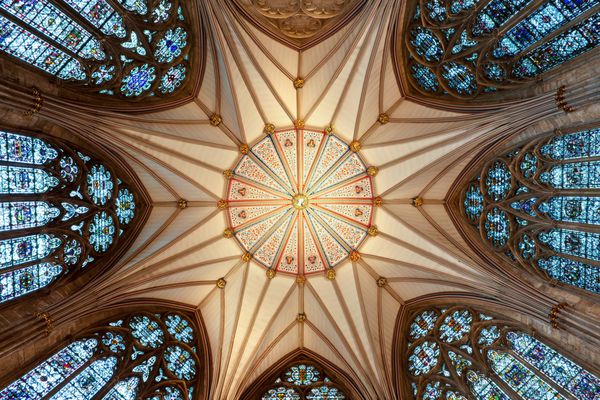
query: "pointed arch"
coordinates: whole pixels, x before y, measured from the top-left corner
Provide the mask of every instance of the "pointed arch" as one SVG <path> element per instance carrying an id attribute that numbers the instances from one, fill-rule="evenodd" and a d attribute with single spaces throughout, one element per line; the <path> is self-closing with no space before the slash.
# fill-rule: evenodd
<path id="1" fill-rule="evenodd" d="M 559 285 L 563 289 L 594 297 L 600 294 L 600 254 L 597 246 L 600 221 L 596 218 L 600 209 L 598 173 L 595 168 L 598 162 L 597 144 L 600 139 L 600 121 L 584 125 L 570 126 L 515 142 L 509 138 L 480 153 L 460 176 L 448 198 L 448 208 L 456 225 L 469 245 L 484 258 L 508 273 L 524 273 L 533 279 L 541 278 L 553 286 Z"/>
<path id="2" fill-rule="evenodd" d="M 71 0 L 62 2 L 17 0 L 0 2 L 0 46 L 1 78 L 17 81 L 24 85 L 34 85 L 43 92 L 79 103 L 92 104 L 97 107 L 121 111 L 125 110 L 148 111 L 168 108 L 193 99 L 197 93 L 204 66 L 204 37 L 198 4 L 194 1 L 168 0 L 153 1 L 101 0 L 86 2 Z"/>
<path id="3" fill-rule="evenodd" d="M 363 399 L 358 388 L 347 375 L 327 360 L 308 349 L 302 348 L 288 354 L 277 362 L 251 384 L 240 398 L 242 400 L 270 399 L 269 395 L 275 395 L 279 393 L 286 393 L 285 400 L 308 400 L 324 398 L 335 400 L 358 400 Z M 326 395 L 332 397 L 324 397 Z"/>
<path id="4" fill-rule="evenodd" d="M 532 96 L 536 93 L 535 84 L 564 74 L 576 68 L 594 68 L 589 59 L 596 60 L 600 53 L 597 48 L 600 43 L 598 29 L 600 5 L 596 0 L 573 2 L 533 0 L 528 1 L 508 0 L 461 1 L 447 0 L 412 0 L 407 3 L 400 17 L 396 31 L 394 51 L 398 79 L 409 98 L 432 106 L 468 109 L 486 109 L 498 104 Z"/>
<path id="5" fill-rule="evenodd" d="M 151 210 L 150 199 L 134 172 L 119 157 L 102 145 L 85 140 L 76 133 L 57 126 L 46 125 L 45 131 L 20 129 L 9 126 L 0 126 L 0 208 L 3 216 L 0 231 L 0 314 L 10 320 L 30 314 L 32 304 L 43 300 L 44 304 L 52 304 L 67 297 L 92 279 L 112 267 L 131 245 L 141 230 Z"/>
<path id="6" fill-rule="evenodd" d="M 444 298 L 418 299 L 399 312 L 393 348 L 394 356 L 394 371 L 400 397 L 410 399 L 530 399 L 550 398 L 557 399 L 594 399 L 600 388 L 599 369 L 560 347 L 557 343 L 544 337 L 530 327 L 508 316 L 512 312 L 487 300 L 475 300 L 473 296 L 455 297 Z"/>
<path id="7" fill-rule="evenodd" d="M 44 355 L 39 355 L 23 368 L 15 368 L 0 380 L 0 398 L 20 398 L 45 399 L 54 396 L 74 396 L 78 398 L 117 398 L 122 400 L 138 398 L 155 399 L 171 398 L 190 399 L 209 399 L 210 351 L 203 322 L 198 313 L 171 304 L 148 301 L 152 306 L 130 304 L 125 308 L 121 307 L 108 310 L 99 310 L 93 315 L 87 315 L 70 322 L 71 328 L 77 327 L 77 332 L 52 345 Z M 81 325 L 88 325 L 81 330 Z"/>

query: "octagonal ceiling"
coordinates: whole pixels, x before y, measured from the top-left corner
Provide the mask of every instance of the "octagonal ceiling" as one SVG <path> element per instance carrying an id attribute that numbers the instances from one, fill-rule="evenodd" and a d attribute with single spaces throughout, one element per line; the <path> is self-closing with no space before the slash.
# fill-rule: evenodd
<path id="1" fill-rule="evenodd" d="M 145 229 L 123 261 L 122 268 L 96 289 L 107 304 L 133 299 L 163 299 L 194 308 L 202 314 L 210 340 L 213 363 L 213 399 L 233 399 L 282 356 L 302 346 L 334 362 L 358 383 L 368 399 L 394 399 L 391 354 L 395 318 L 401 305 L 420 296 L 460 291 L 497 294 L 503 283 L 485 275 L 472 258 L 446 212 L 443 200 L 457 176 L 472 157 L 474 148 L 492 134 L 499 117 L 493 115 L 465 116 L 427 108 L 404 99 L 395 78 L 391 50 L 392 30 L 401 6 L 401 1 L 373 0 L 365 3 L 356 16 L 325 39 L 306 50 L 293 50 L 244 19 L 235 18 L 234 9 L 222 6 L 220 0 L 201 1 L 209 38 L 206 69 L 200 93 L 193 103 L 166 112 L 140 116 L 103 117 L 99 135 L 113 144 L 132 165 L 152 197 L 154 208 Z M 336 264 L 333 276 L 323 271 L 306 277 L 300 268 L 293 274 L 266 274 L 268 263 L 248 256 L 232 236 L 231 205 L 224 202 L 237 161 L 271 131 L 293 130 L 294 125 L 322 133 L 330 126 L 341 143 L 352 144 L 365 165 L 377 166 L 373 196 L 383 199 L 369 224 L 378 228 L 353 257 L 345 257 Z M 270 171 L 269 178 L 284 178 Z"/>

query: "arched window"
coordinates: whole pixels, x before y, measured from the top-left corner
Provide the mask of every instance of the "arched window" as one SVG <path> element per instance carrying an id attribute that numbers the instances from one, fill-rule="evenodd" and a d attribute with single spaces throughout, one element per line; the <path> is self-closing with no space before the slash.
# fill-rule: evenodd
<path id="1" fill-rule="evenodd" d="M 537 271 L 554 280 L 600 294 L 600 127 L 583 127 L 563 132 L 558 131 L 505 151 L 502 155 L 487 160 L 475 177 L 464 189 L 460 202 L 462 217 L 468 221 L 488 248 L 512 265 L 518 264 L 531 271 Z"/>
<path id="2" fill-rule="evenodd" d="M 288 366 L 285 370 L 262 395 L 261 400 L 344 400 L 348 399 L 341 389 L 336 386 L 323 370 L 311 363 L 298 362 Z"/>
<path id="3" fill-rule="evenodd" d="M 115 169 L 92 153 L 65 142 L 41 134 L 21 133 L 0 130 L 0 304 L 41 289 L 57 281 L 91 268 L 122 251 L 121 241 L 138 218 L 138 194 L 116 174 Z"/>
<path id="4" fill-rule="evenodd" d="M 598 0 L 548 0 L 544 1 L 518 0 L 422 0 L 412 2 L 411 14 L 412 20 L 405 27 L 405 70 L 413 87 L 421 94 L 427 96 L 450 96 L 467 99 L 530 82 L 539 76 L 582 54 L 586 53 L 600 44 L 600 17 Z"/>
<path id="5" fill-rule="evenodd" d="M 145 399 L 149 400 L 178 399 L 184 400 L 198 398 L 198 387 L 205 370 L 203 349 L 198 347 L 198 335 L 192 322 L 181 314 L 169 312 L 157 314 L 139 313 L 115 320 L 82 333 L 67 345 L 5 388 L 0 391 L 0 399 L 113 399 L 124 400 Z"/>
<path id="6" fill-rule="evenodd" d="M 184 11 L 186 5 L 177 0 L 66 0 L 62 1 L 34 0 L 0 0 L 0 51 L 49 75 L 66 82 L 80 91 L 127 99 L 169 96 L 181 87 L 189 72 L 189 57 L 192 39 Z"/>
<path id="7" fill-rule="evenodd" d="M 432 308 L 419 311 L 413 318 L 406 333 L 407 343 L 405 362 L 414 398 L 421 400 L 443 399 L 448 400 L 464 400 L 472 398 L 480 400 L 494 399 L 499 400 L 519 399 L 532 400 L 548 399 L 595 400 L 600 392 L 600 379 L 513 323 L 484 314 L 468 307 Z"/>

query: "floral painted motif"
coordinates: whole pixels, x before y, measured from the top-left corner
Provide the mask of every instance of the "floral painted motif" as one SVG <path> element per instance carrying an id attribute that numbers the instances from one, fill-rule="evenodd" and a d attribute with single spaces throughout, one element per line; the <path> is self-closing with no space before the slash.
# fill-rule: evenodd
<path id="1" fill-rule="evenodd" d="M 339 137 L 320 131 L 291 129 L 276 132 L 265 137 L 240 159 L 233 170 L 228 189 L 228 211 L 229 225 L 245 252 L 251 253 L 256 261 L 268 268 L 288 273 L 297 274 L 315 273 L 338 265 L 362 244 L 373 221 L 373 182 L 367 171 L 367 166 L 358 154 L 354 152 Z"/>

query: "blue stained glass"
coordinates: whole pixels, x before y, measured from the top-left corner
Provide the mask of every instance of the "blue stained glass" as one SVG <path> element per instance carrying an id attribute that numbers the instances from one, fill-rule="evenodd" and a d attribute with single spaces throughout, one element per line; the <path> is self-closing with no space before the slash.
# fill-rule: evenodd
<path id="1" fill-rule="evenodd" d="M 546 144 L 541 147 L 540 152 L 545 156 L 554 160 L 567 160 L 590 157 L 600 156 L 600 129 L 592 129 L 588 130 L 563 135 L 557 136 L 552 139 Z"/>
<path id="2" fill-rule="evenodd" d="M 434 342 L 424 341 L 424 342 L 416 346 L 409 357 L 409 371 L 412 375 L 417 376 L 429 373 L 438 363 L 440 352 L 439 346 Z"/>
<path id="3" fill-rule="evenodd" d="M 30 26 L 54 40 L 76 54 L 87 59 L 93 58 L 97 60 L 103 60 L 106 56 L 100 42 L 95 38 L 79 24 L 73 20 L 51 3 L 35 0 L 0 0 L 0 8 L 8 12 Z"/>
<path id="4" fill-rule="evenodd" d="M 159 23 L 166 21 L 169 17 L 172 6 L 171 2 L 168 0 L 162 0 L 155 8 L 152 15 L 154 22 Z M 183 20 L 182 16 L 180 15 L 178 20 Z M 181 9 L 178 10 L 181 11 Z"/>
<path id="5" fill-rule="evenodd" d="M 176 314 L 169 314 L 165 319 L 165 323 L 167 327 L 168 332 L 177 340 L 183 342 L 187 344 L 191 344 L 194 339 L 194 331 L 189 321 Z"/>
<path id="6" fill-rule="evenodd" d="M 121 46 L 143 56 L 146 55 L 146 50 L 142 43 L 138 38 L 136 33 L 135 32 L 131 32 L 130 37 L 128 42 L 125 42 L 121 44 Z"/>
<path id="7" fill-rule="evenodd" d="M 180 379 L 191 380 L 196 376 L 196 363 L 191 353 L 179 346 L 170 346 L 165 350 L 164 357 L 167 368 L 177 377 Z"/>
<path id="8" fill-rule="evenodd" d="M 159 91 L 164 94 L 168 94 L 173 93 L 176 89 L 180 87 L 186 77 L 186 68 L 183 64 L 179 64 L 172 67 L 166 72 L 165 72 L 161 78 L 161 82 L 159 86 Z"/>
<path id="9" fill-rule="evenodd" d="M 97 346 L 97 341 L 94 339 L 85 339 L 72 343 L 61 350 L 16 381 L 11 384 L 0 392 L 0 400 L 29 399 L 39 399 L 47 394 L 91 358 Z"/>
<path id="10" fill-rule="evenodd" d="M 573 189 L 600 188 L 600 161 L 591 161 L 589 162 L 578 162 L 574 163 L 557 165 L 553 167 L 548 171 L 540 173 L 540 181 L 548 184 L 557 189 Z"/>
<path id="11" fill-rule="evenodd" d="M 454 392 L 447 392 L 446 395 L 446 400 L 467 400 L 467 398 L 461 395 Z"/>
<path id="12" fill-rule="evenodd" d="M 112 175 L 109 170 L 104 167 L 104 165 L 94 165 L 90 170 L 87 176 L 87 193 L 94 202 L 99 205 L 105 205 L 112 196 L 113 189 L 114 185 Z"/>
<path id="13" fill-rule="evenodd" d="M 284 387 L 279 387 L 274 389 L 270 389 L 266 394 L 262 396 L 261 400 L 300 400 L 301 398 L 299 394 L 293 389 Z"/>
<path id="14" fill-rule="evenodd" d="M 440 42 L 436 36 L 428 29 L 419 26 L 413 29 L 410 34 L 411 39 L 410 42 L 418 55 L 428 61 L 439 61 L 444 53 Z"/>
<path id="15" fill-rule="evenodd" d="M 84 206 L 76 205 L 71 203 L 63 202 L 61 204 L 65 212 L 63 216 L 62 221 L 67 221 L 73 218 L 83 215 L 89 211 L 89 208 Z"/>
<path id="16" fill-rule="evenodd" d="M 466 310 L 457 311 L 451 314 L 446 316 L 439 328 L 440 338 L 446 342 L 454 342 L 462 338 L 462 337 L 471 330 L 472 316 L 470 312 Z"/>
<path id="17" fill-rule="evenodd" d="M 436 75 L 432 72 L 430 68 L 417 63 L 414 63 L 411 67 L 411 75 L 415 80 L 421 88 L 427 92 L 437 92 L 439 85 Z"/>
<path id="18" fill-rule="evenodd" d="M 546 212 L 551 218 L 557 221 L 561 221 L 595 225 L 600 225 L 600 198 L 582 197 L 553 197 L 544 202 L 540 207 L 540 211 Z"/>
<path id="19" fill-rule="evenodd" d="M 41 139 L 0 131 L 0 161 L 6 161 L 16 163 L 20 163 L 40 165 L 46 164 L 58 157 L 58 152 L 54 148 L 43 141 Z"/>
<path id="20" fill-rule="evenodd" d="M 538 400 L 542 399 L 546 400 L 565 399 L 553 388 L 537 376 L 511 355 L 500 351 L 490 350 L 487 354 L 492 368 L 498 375 L 503 380 L 516 392 L 525 400 Z"/>
<path id="21" fill-rule="evenodd" d="M 423 392 L 422 397 L 423 400 L 436 400 L 440 399 L 442 394 L 441 385 L 439 381 L 434 381 L 436 382 L 429 382 L 426 386 Z"/>
<path id="22" fill-rule="evenodd" d="M 123 78 L 123 84 L 120 89 L 123 94 L 128 97 L 133 97 L 138 96 L 149 89 L 156 78 L 155 68 L 147 64 L 142 64 L 144 65 L 134 67 L 130 72 L 130 73 Z"/>
<path id="23" fill-rule="evenodd" d="M 453 14 L 457 14 L 463 11 L 470 9 L 474 7 L 478 1 L 479 0 L 454 0 L 451 5 L 450 8 L 450 12 Z"/>
<path id="24" fill-rule="evenodd" d="M 56 187 L 59 183 L 58 178 L 49 175 L 47 171 L 36 168 L 5 166 L 0 166 L 0 193 L 5 194 L 39 194 L 48 192 L 52 188 Z"/>
<path id="25" fill-rule="evenodd" d="M 104 0 L 64 0 L 64 1 L 93 25 L 104 33 L 108 35 L 116 36 L 122 38 L 127 34 L 122 19 L 108 3 Z"/>
<path id="26" fill-rule="evenodd" d="M 483 67 L 486 78 L 491 81 L 500 82 L 504 81 L 506 78 L 506 72 L 500 65 L 496 64 L 485 64 Z"/>
<path id="27" fill-rule="evenodd" d="M 88 229 L 89 233 L 89 241 L 96 252 L 106 252 L 113 242 L 115 233 L 115 228 L 113 219 L 104 211 L 95 215 L 94 215 Z"/>
<path id="28" fill-rule="evenodd" d="M 135 367 L 131 370 L 134 372 L 142 374 L 142 378 L 144 382 L 148 381 L 149 378 L 153 367 L 156 362 L 156 358 L 157 357 L 153 356 L 148 359 Z"/>
<path id="29" fill-rule="evenodd" d="M 531 153 L 526 153 L 521 160 L 521 163 L 519 164 L 519 168 L 524 177 L 529 179 L 533 178 L 537 170 L 537 166 L 538 162 L 537 156 Z"/>
<path id="30" fill-rule="evenodd" d="M 463 371 L 467 368 L 473 364 L 467 359 L 461 355 L 452 351 L 448 351 L 448 355 L 455 369 L 459 376 L 462 376 Z"/>
<path id="31" fill-rule="evenodd" d="M 113 387 L 103 398 L 105 400 L 135 400 L 137 395 L 138 387 L 141 380 L 137 377 L 132 377 L 120 381 L 116 384 Z"/>
<path id="32" fill-rule="evenodd" d="M 60 215 L 60 210 L 52 206 L 45 202 L 39 201 L 30 201 L 28 202 L 10 202 L 0 203 L 0 231 L 6 231 L 44 226 Z"/>
<path id="33" fill-rule="evenodd" d="M 132 330 L 132 334 L 135 339 L 144 346 L 147 347 L 157 348 L 164 343 L 164 333 L 158 324 L 158 323 L 145 316 L 135 316 L 130 321 L 129 325 Z"/>
<path id="34" fill-rule="evenodd" d="M 117 215 L 120 223 L 127 225 L 133 220 L 135 212 L 135 203 L 133 194 L 129 190 L 125 188 L 126 189 L 120 189 L 115 202 Z"/>
<path id="35" fill-rule="evenodd" d="M 467 32 L 468 31 L 464 30 L 455 44 L 452 49 L 452 54 L 457 54 L 470 48 L 478 44 L 478 42 L 477 41 L 469 40 L 467 34 Z"/>
<path id="36" fill-rule="evenodd" d="M 47 263 L 41 263 L 16 270 L 0 274 L 0 302 L 8 301 L 40 289 L 47 286 L 63 273 L 63 266 Z"/>
<path id="37" fill-rule="evenodd" d="M 287 382 L 291 383 L 298 386 L 302 386 L 309 385 L 315 382 L 319 381 L 319 372 L 313 366 L 309 366 L 301 364 L 291 367 L 286 373 L 286 378 Z"/>
<path id="38" fill-rule="evenodd" d="M 541 45 L 525 55 L 518 61 L 515 64 L 513 73 L 518 77 L 532 77 L 536 75 L 550 70 L 555 67 L 564 63 L 594 48 L 600 44 L 600 15 L 596 14 L 583 22 L 555 37 L 551 40 Z"/>
<path id="39" fill-rule="evenodd" d="M 337 388 L 328 386 L 323 386 L 316 388 L 312 388 L 307 395 L 307 400 L 345 400 L 346 398 Z"/>
<path id="40" fill-rule="evenodd" d="M 478 344 L 481 346 L 489 346 L 493 344 L 500 336 L 500 330 L 497 326 L 494 325 L 481 329 L 479 333 Z"/>
<path id="41" fill-rule="evenodd" d="M 425 3 L 425 7 L 428 13 L 429 18 L 433 21 L 437 21 L 441 22 L 445 21 L 447 15 L 445 7 L 439 0 L 429 0 Z"/>
<path id="42" fill-rule="evenodd" d="M 187 33 L 182 27 L 177 27 L 177 28 L 166 31 L 163 38 L 158 43 L 154 54 L 157 60 L 162 63 L 170 63 L 182 54 L 182 49 L 187 46 Z"/>
<path id="43" fill-rule="evenodd" d="M 91 77 L 96 85 L 100 85 L 113 79 L 115 75 L 115 66 L 111 65 L 102 65 L 92 73 Z"/>
<path id="44" fill-rule="evenodd" d="M 62 241 L 54 235 L 41 234 L 33 235 L 9 239 L 0 240 L 0 270 L 10 267 L 44 258 L 51 254 L 57 248 L 61 245 Z"/>
<path id="45" fill-rule="evenodd" d="M 449 88 L 459 95 L 465 95 L 467 96 L 475 94 L 477 87 L 474 75 L 472 73 L 465 65 L 452 62 L 442 65 L 442 76 L 445 80 Z"/>
<path id="46" fill-rule="evenodd" d="M 465 198 L 463 203 L 465 212 L 468 218 L 472 221 L 477 221 L 481 215 L 483 211 L 483 207 L 484 201 L 482 193 L 480 188 L 478 184 L 470 184 L 465 194 Z"/>
<path id="47" fill-rule="evenodd" d="M 589 291 L 600 294 L 600 268 L 580 262 L 556 256 L 552 256 L 546 259 L 541 259 L 537 260 L 537 265 L 553 279 L 582 288 Z"/>
<path id="48" fill-rule="evenodd" d="M 0 49 L 10 55 L 16 57 L 37 68 L 66 80 L 72 79 L 79 80 L 85 79 L 86 75 L 80 62 L 74 59 L 48 42 L 31 33 L 10 21 L 4 17 L 0 15 Z"/>
<path id="49" fill-rule="evenodd" d="M 102 342 L 111 352 L 115 353 L 119 353 L 125 350 L 126 346 L 123 336 L 116 334 L 112 332 L 106 332 L 102 337 Z"/>
<path id="50" fill-rule="evenodd" d="M 494 382 L 482 374 L 471 370 L 466 373 L 469 386 L 474 396 L 479 400 L 511 400 Z"/>
<path id="51" fill-rule="evenodd" d="M 65 263 L 69 265 L 73 265 L 77 264 L 82 253 L 82 247 L 78 240 L 72 239 L 66 243 L 63 252 L 63 258 Z"/>
<path id="52" fill-rule="evenodd" d="M 498 208 L 494 208 L 487 213 L 484 225 L 487 239 L 496 247 L 501 247 L 505 246 L 511 234 L 511 227 L 506 212 Z"/>
<path id="53" fill-rule="evenodd" d="M 120 4 L 122 4 L 125 9 L 138 13 L 138 14 L 143 15 L 147 13 L 148 12 L 148 8 L 146 2 L 146 0 L 118 0 Z"/>
<path id="54" fill-rule="evenodd" d="M 101 388 L 105 386 L 112 377 L 118 360 L 114 357 L 110 357 L 105 359 L 100 359 L 95 361 L 87 367 L 52 397 L 51 400 L 72 400 L 91 399 L 99 392 Z"/>
<path id="55" fill-rule="evenodd" d="M 600 392 L 600 379 L 586 371 L 573 362 L 539 341 L 524 333 L 520 332 L 509 332 L 507 336 L 509 344 L 514 351 L 522 357 L 529 363 L 553 381 L 563 388 L 567 390 L 579 400 L 595 400 Z"/>
<path id="56" fill-rule="evenodd" d="M 600 261 L 600 234 L 596 233 L 575 231 L 566 229 L 552 229 L 546 232 L 541 232 L 538 236 L 539 240 L 553 250 L 560 253 L 567 254 L 585 259 Z"/>
<path id="57" fill-rule="evenodd" d="M 537 198 L 533 197 L 532 198 L 528 198 L 512 202 L 510 207 L 519 211 L 534 217 L 537 215 L 534 208 L 537 202 Z"/>
<path id="58" fill-rule="evenodd" d="M 425 311 L 415 317 L 410 327 L 410 336 L 412 340 L 418 339 L 431 333 L 436 322 L 439 316 L 433 311 Z"/>
<path id="59" fill-rule="evenodd" d="M 485 182 L 488 195 L 495 201 L 498 201 L 506 198 L 512 186 L 512 176 L 505 162 L 497 160 L 493 163 L 491 167 L 487 170 Z"/>
<path id="60" fill-rule="evenodd" d="M 526 260 L 531 259 L 535 255 L 536 247 L 535 241 L 529 236 L 525 234 L 521 238 L 518 245 L 519 251 L 521 256 Z"/>

